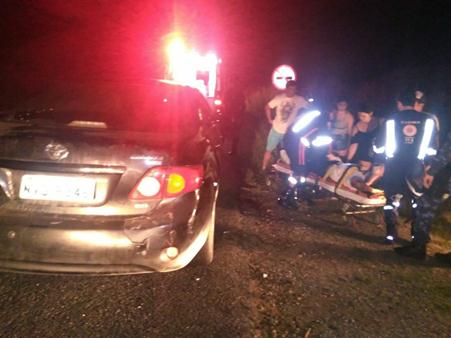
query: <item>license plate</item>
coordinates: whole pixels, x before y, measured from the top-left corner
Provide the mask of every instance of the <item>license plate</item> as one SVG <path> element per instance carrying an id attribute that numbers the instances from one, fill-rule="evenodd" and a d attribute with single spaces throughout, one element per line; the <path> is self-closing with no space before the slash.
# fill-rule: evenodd
<path id="1" fill-rule="evenodd" d="M 95 200 L 96 186 L 96 179 L 65 176 L 35 175 L 24 175 L 22 178 L 19 197 L 22 199 L 33 200 L 72 202 L 92 202 Z"/>

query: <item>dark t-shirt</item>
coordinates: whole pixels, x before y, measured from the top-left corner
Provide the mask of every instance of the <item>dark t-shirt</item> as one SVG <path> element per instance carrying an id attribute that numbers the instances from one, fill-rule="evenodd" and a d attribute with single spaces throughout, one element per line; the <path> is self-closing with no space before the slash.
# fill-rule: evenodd
<path id="1" fill-rule="evenodd" d="M 374 133 L 370 132 L 363 132 L 359 131 L 356 135 L 353 136 L 351 140 L 351 144 L 358 144 L 356 152 L 354 156 L 351 160 L 356 163 L 359 161 L 365 161 L 369 162 L 372 161 L 371 151 L 372 149 L 372 142 L 374 137 Z"/>

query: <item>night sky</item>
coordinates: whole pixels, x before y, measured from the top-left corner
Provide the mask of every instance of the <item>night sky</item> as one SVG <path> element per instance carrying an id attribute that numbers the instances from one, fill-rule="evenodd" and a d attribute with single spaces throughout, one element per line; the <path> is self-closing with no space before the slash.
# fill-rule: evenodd
<path id="1" fill-rule="evenodd" d="M 237 79 L 247 87 L 268 85 L 271 72 L 277 64 L 290 63 L 298 70 L 302 87 L 315 91 L 327 92 L 329 98 L 342 93 L 357 93 L 379 99 L 398 87 L 405 85 L 422 87 L 443 106 L 449 102 L 450 85 L 451 31 L 451 1 L 374 1 L 370 0 L 304 1 L 115 1 L 99 0 L 66 2 L 57 0 L 23 1 L 2 1 L 2 20 L 0 24 L 1 66 L 2 79 L 8 79 L 8 85 L 3 81 L 4 93 L 24 85 L 31 88 L 56 79 L 94 80 L 99 78 L 118 79 L 161 76 L 163 67 L 164 35 L 176 30 L 184 34 L 191 43 L 202 50 L 214 49 L 223 57 L 226 83 Z"/>

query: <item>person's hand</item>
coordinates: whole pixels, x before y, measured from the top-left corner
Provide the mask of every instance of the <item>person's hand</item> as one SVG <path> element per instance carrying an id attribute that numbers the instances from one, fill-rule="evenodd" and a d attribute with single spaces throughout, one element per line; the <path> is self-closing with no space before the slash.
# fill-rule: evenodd
<path id="1" fill-rule="evenodd" d="M 427 173 L 426 172 L 423 178 L 423 184 L 425 188 L 429 189 L 432 185 L 434 180 L 434 176 L 432 176 Z"/>
<path id="2" fill-rule="evenodd" d="M 336 154 L 329 153 L 329 155 L 328 153 L 326 157 L 327 159 L 327 160 L 332 162 L 333 161 L 342 162 L 341 158 L 335 155 Z"/>

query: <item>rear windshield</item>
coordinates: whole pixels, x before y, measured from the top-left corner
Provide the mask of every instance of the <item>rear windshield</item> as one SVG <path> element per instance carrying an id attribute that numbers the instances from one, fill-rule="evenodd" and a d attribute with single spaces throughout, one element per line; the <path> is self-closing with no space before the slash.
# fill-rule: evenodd
<path id="1" fill-rule="evenodd" d="M 76 128 L 97 128 L 160 133 L 195 132 L 200 124 L 200 117 L 204 111 L 208 109 L 208 105 L 200 93 L 191 88 L 172 85 L 160 82 L 153 82 L 147 85 L 128 85 L 108 84 L 93 86 L 65 86 L 64 90 L 47 90 L 20 103 L 13 111 L 2 117 L 5 119 L 40 125 L 63 125 Z"/>

